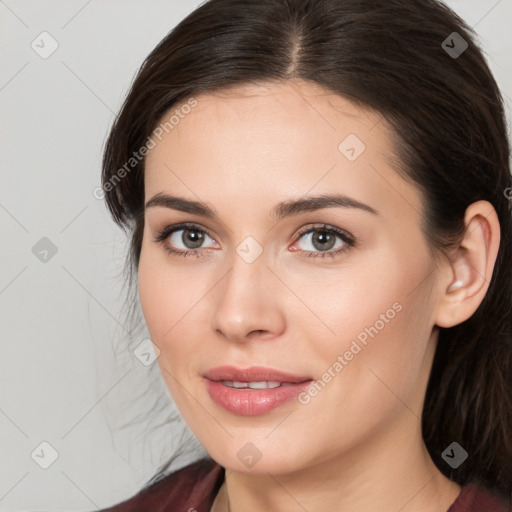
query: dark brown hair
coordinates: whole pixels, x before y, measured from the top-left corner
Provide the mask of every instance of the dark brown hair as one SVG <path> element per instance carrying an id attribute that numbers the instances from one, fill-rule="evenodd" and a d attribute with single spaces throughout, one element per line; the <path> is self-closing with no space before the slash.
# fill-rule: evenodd
<path id="1" fill-rule="evenodd" d="M 142 64 L 108 137 L 104 153 L 102 180 L 106 203 L 115 221 L 132 235 L 128 262 L 131 280 L 138 267 L 144 223 L 144 158 L 127 168 L 126 164 L 145 143 L 166 112 L 201 92 L 211 93 L 232 86 L 262 82 L 283 82 L 296 77 L 311 82 L 380 113 L 394 130 L 399 167 L 396 171 L 417 186 L 424 198 L 423 231 L 434 255 L 441 256 L 464 234 L 464 210 L 474 201 L 487 200 L 494 206 L 500 222 L 501 242 L 492 278 L 485 298 L 471 318 L 451 328 L 441 328 L 422 416 L 423 437 L 432 459 L 446 476 L 462 485 L 476 480 L 491 488 L 509 491 L 512 479 L 512 237 L 510 189 L 509 147 L 503 100 L 472 29 L 443 3 L 433 0 L 208 0 L 186 17 L 158 45 Z M 440 455 L 455 440 L 470 456 L 458 469 L 451 469 Z M 466 43 L 468 47 L 459 55 L 450 54 L 449 48 L 462 49 Z"/>

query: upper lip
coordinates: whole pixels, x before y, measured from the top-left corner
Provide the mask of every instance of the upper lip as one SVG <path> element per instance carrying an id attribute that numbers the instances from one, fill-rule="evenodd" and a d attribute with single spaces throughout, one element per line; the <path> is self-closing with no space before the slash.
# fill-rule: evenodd
<path id="1" fill-rule="evenodd" d="M 204 373 L 204 377 L 213 381 L 221 381 L 254 382 L 271 381 L 291 383 L 298 383 L 311 380 L 311 377 L 294 375 L 271 368 L 260 366 L 255 366 L 243 369 L 228 365 L 213 368 Z"/>

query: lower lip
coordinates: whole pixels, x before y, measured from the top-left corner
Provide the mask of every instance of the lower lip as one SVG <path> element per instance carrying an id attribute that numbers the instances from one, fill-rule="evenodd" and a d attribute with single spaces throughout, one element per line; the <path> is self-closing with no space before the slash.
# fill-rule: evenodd
<path id="1" fill-rule="evenodd" d="M 254 416 L 266 413 L 276 408 L 294 398 L 307 388 L 311 384 L 312 380 L 287 386 L 281 386 L 276 388 L 258 389 L 253 389 L 245 388 L 241 389 L 226 386 L 220 382 L 206 379 L 207 390 L 213 401 L 231 413 L 249 416 Z"/>

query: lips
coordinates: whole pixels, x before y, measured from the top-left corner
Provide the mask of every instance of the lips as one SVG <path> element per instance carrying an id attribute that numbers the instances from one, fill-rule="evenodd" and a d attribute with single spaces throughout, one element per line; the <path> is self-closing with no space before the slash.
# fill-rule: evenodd
<path id="1" fill-rule="evenodd" d="M 245 369 L 238 368 L 231 366 L 223 366 L 209 370 L 204 374 L 206 389 L 210 397 L 215 403 L 231 413 L 240 415 L 253 416 L 264 414 L 290 401 L 307 388 L 312 381 L 311 377 L 295 375 L 270 368 L 256 366 Z"/>
<path id="2" fill-rule="evenodd" d="M 222 366 L 213 368 L 204 373 L 204 377 L 212 381 L 225 381 L 248 382 L 269 382 L 290 383 L 294 384 L 312 380 L 311 376 L 301 376 L 295 375 L 270 368 L 259 366 L 255 366 L 245 369 L 237 368 L 233 366 Z"/>

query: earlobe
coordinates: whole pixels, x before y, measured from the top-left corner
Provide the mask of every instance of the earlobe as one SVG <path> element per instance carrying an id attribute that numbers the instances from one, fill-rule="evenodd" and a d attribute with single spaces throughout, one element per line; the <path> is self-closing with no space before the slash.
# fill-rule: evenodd
<path id="1" fill-rule="evenodd" d="M 489 286 L 498 252 L 500 240 L 500 229 L 498 217 L 494 209 L 490 203 L 482 200 L 472 204 L 467 208 L 465 216 L 465 232 L 457 250 L 457 258 L 449 262 L 447 270 L 448 282 L 444 281 L 442 294 L 440 299 L 435 323 L 440 327 L 451 327 L 461 323 L 471 317 L 484 298 Z"/>

